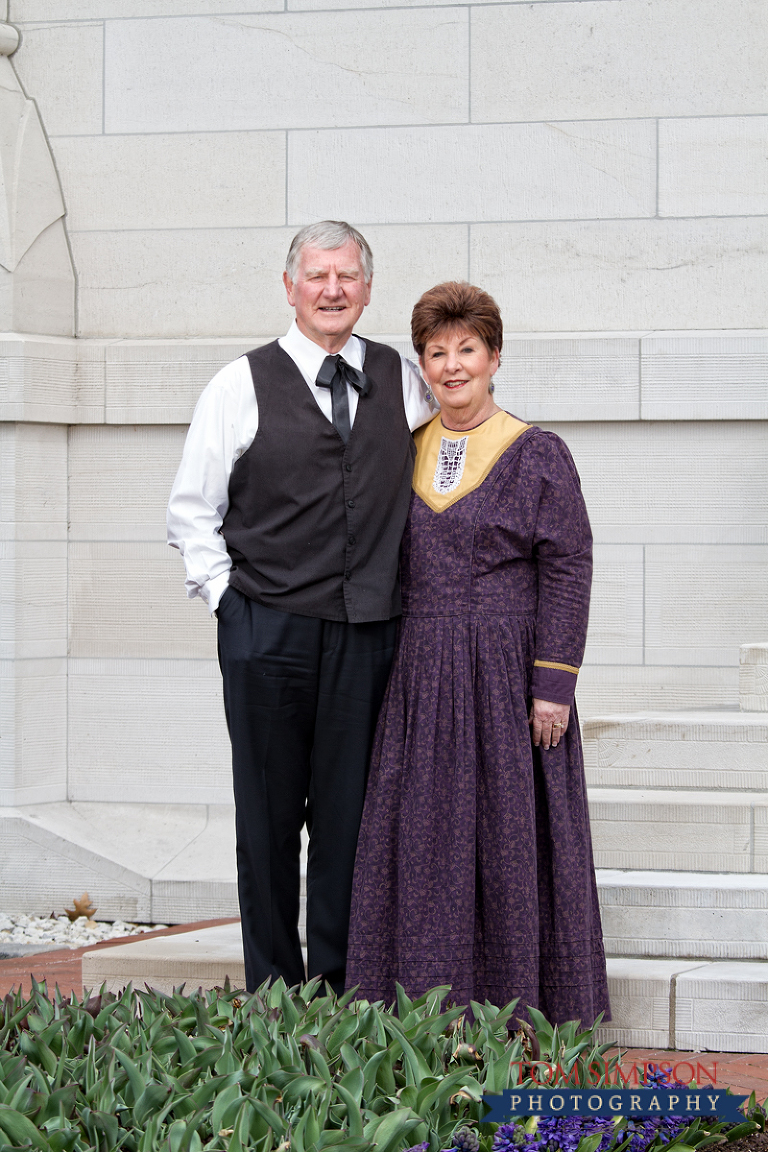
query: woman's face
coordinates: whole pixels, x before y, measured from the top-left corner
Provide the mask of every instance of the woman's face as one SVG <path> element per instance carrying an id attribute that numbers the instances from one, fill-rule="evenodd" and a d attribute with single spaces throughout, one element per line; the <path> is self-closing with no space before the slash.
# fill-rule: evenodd
<path id="1" fill-rule="evenodd" d="M 420 363 L 426 379 L 440 405 L 444 418 L 455 413 L 465 426 L 471 421 L 480 422 L 493 412 L 497 407 L 489 390 L 490 380 L 499 367 L 499 354 L 497 350 L 490 351 L 482 339 L 466 331 L 448 329 L 438 333 L 426 344 Z"/>

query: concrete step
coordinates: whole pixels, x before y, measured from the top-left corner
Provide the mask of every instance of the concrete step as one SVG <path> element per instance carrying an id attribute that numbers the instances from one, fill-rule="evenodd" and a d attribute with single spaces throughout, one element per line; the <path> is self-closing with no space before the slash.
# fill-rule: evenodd
<path id="1" fill-rule="evenodd" d="M 245 988 L 245 978 L 241 930 L 239 922 L 170 936 L 160 936 L 145 940 L 139 939 L 126 944 L 84 953 L 82 957 L 82 986 L 95 991 L 105 984 L 107 990 L 117 992 L 130 983 L 141 989 L 146 984 L 161 991 L 170 992 L 183 983 L 188 993 L 200 987 L 207 989 L 224 985 L 227 976 L 234 988 Z"/>
<path id="2" fill-rule="evenodd" d="M 768 958 L 768 875 L 749 875 L 663 871 L 627 871 L 598 869 L 597 880 L 606 952 L 611 957 L 705 958 L 715 960 L 764 960 Z"/>
<path id="3" fill-rule="evenodd" d="M 663 790 L 593 789 L 591 795 L 594 841 L 608 951 L 613 955 L 683 956 L 742 959 L 763 958 L 762 941 L 768 940 L 764 901 L 768 852 L 768 817 L 763 796 L 692 793 Z M 3 878 L 3 908 L 10 912 L 59 912 L 86 889 L 98 908 L 97 918 L 173 924 L 238 914 L 232 808 L 228 806 L 100 804 L 45 804 L 25 809 L 0 809 L 0 874 Z M 304 939 L 304 895 L 302 891 L 301 934 Z"/>
<path id="4" fill-rule="evenodd" d="M 593 788 L 588 791 L 595 862 L 598 868 L 698 872 L 768 873 L 768 792 L 711 792 L 664 789 L 616 788 Z"/>
<path id="5" fill-rule="evenodd" d="M 721 962 L 636 959 L 610 959 L 607 963 L 613 1020 L 599 1031 L 600 1039 L 631 1047 L 657 1047 L 688 1051 L 768 1052 L 768 962 Z"/>
<path id="6" fill-rule="evenodd" d="M 756 1052 L 768 1050 L 768 963 L 609 959 L 608 970 L 613 1020 L 599 1031 L 601 1039 L 628 1046 L 655 1047 L 689 1050 Z M 94 990 L 103 984 L 115 993 L 130 983 L 141 988 L 144 983 L 167 992 L 184 983 L 188 990 L 223 985 L 227 976 L 234 987 L 245 984 L 239 924 L 235 924 L 146 940 L 138 939 L 127 944 L 85 953 L 82 958 L 83 985 Z"/>
<path id="7" fill-rule="evenodd" d="M 747 791 L 768 791 L 768 713 L 742 713 L 734 711 L 693 711 L 682 713 L 651 712 L 590 718 L 583 725 L 585 765 L 588 785 L 598 787 L 642 787 L 679 789 Z"/>
<path id="8" fill-rule="evenodd" d="M 83 803 L 64 803 L 0 809 L 0 872 L 3 888 L 3 907 L 5 911 L 47 914 L 71 905 L 72 898 L 87 889 L 98 909 L 98 918 L 145 922 L 176 923 L 238 914 L 233 817 L 231 806 Z M 596 866 L 609 869 L 750 874 L 768 874 L 768 794 L 759 793 L 692 792 L 676 790 L 593 788 L 590 797 Z"/>

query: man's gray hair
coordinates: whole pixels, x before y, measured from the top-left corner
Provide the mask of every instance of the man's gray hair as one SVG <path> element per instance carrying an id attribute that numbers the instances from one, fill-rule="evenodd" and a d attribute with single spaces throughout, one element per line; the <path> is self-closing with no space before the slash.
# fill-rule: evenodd
<path id="1" fill-rule="evenodd" d="M 360 251 L 360 260 L 366 283 L 370 282 L 373 272 L 373 259 L 370 247 L 362 234 L 349 224 L 343 221 L 327 220 L 305 226 L 294 237 L 290 246 L 286 262 L 286 273 L 291 281 L 295 280 L 299 265 L 301 249 L 305 246 L 326 250 L 335 250 L 342 247 L 352 239 Z"/>

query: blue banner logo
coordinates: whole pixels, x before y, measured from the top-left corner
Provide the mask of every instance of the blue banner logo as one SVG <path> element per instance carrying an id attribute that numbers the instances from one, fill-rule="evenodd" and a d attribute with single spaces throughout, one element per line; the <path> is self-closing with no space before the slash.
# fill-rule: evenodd
<path id="1" fill-rule="evenodd" d="M 571 1088 L 559 1089 L 508 1089 L 497 1095 L 484 1094 L 483 1100 L 492 1109 L 484 1118 L 484 1122 L 506 1123 L 515 1118 L 525 1116 L 606 1116 L 651 1117 L 674 1116 L 680 1117 L 715 1116 L 722 1120 L 738 1123 L 745 1119 L 739 1110 L 748 1097 L 727 1094 L 725 1090 L 707 1088 L 621 1089 L 600 1088 L 575 1091 Z"/>

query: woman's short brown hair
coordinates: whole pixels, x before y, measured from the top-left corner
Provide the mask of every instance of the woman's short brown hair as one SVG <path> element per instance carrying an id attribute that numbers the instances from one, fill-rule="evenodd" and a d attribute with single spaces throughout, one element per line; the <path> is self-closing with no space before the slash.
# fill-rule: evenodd
<path id="1" fill-rule="evenodd" d="M 463 329 L 481 339 L 490 351 L 501 351 L 503 340 L 503 327 L 499 309 L 494 299 L 486 292 L 466 282 L 453 282 L 441 283 L 423 294 L 413 309 L 411 323 L 412 341 L 418 356 L 422 357 L 427 343 L 439 333 L 447 329 Z"/>

